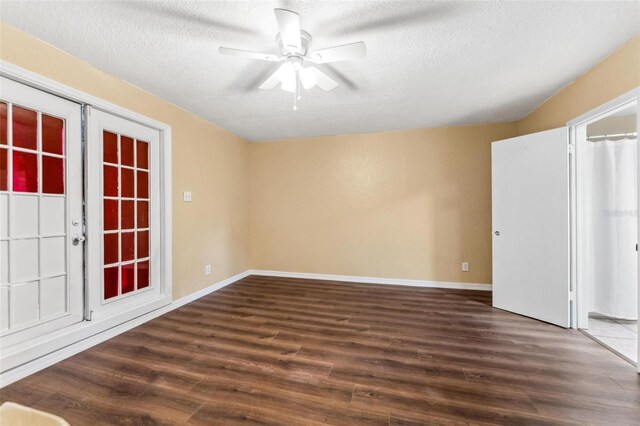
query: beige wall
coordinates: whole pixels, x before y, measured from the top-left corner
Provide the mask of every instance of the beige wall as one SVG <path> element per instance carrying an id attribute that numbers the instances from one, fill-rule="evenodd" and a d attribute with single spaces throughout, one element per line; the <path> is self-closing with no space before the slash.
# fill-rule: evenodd
<path id="1" fill-rule="evenodd" d="M 251 144 L 250 152 L 251 185 L 250 242 L 252 265 L 257 269 L 394 278 L 479 283 L 491 283 L 491 226 L 490 145 L 491 141 L 516 136 L 516 124 L 503 124 L 325 137 Z M 462 261 L 470 262 L 470 272 L 461 272 Z"/>
<path id="2" fill-rule="evenodd" d="M 174 298 L 179 298 L 220 280 L 249 269 L 248 243 L 248 176 L 249 144 L 239 137 L 140 89 L 107 74 L 45 43 L 1 23 L 0 30 L 0 58 L 39 74 L 172 126 L 173 132 L 173 288 Z M 185 189 L 193 192 L 193 203 L 182 203 L 182 193 Z M 213 273 L 209 276 L 204 275 L 204 263 L 212 263 Z"/>
<path id="3" fill-rule="evenodd" d="M 640 34 L 632 39 L 586 73 L 552 97 L 519 122 L 519 131 L 521 135 L 564 126 L 569 121 L 635 88 L 640 87 Z"/>
<path id="4" fill-rule="evenodd" d="M 250 148 L 251 174 L 250 252 L 253 268 L 287 271 L 444 281 L 491 283 L 491 252 L 490 141 L 562 126 L 569 120 L 640 85 L 640 37 L 635 37 L 591 70 L 554 96 L 518 123 L 341 136 L 253 144 Z M 469 261 L 471 269 L 468 273 L 461 272 L 461 261 Z"/>
<path id="5" fill-rule="evenodd" d="M 250 144 L 224 130 L 27 35 L 4 25 L 0 27 L 0 58 L 173 126 L 174 146 L 173 170 L 174 188 L 174 297 L 181 297 L 214 282 L 251 268 L 300 272 L 459 282 L 491 283 L 491 248 L 490 145 L 492 141 L 555 127 L 635 87 L 640 86 L 640 36 L 632 40 L 518 123 L 339 136 Z M 193 203 L 181 202 L 183 190 L 193 191 Z M 212 263 L 214 273 L 205 279 L 203 264 Z M 470 261 L 470 273 L 460 271 L 461 261 Z"/>

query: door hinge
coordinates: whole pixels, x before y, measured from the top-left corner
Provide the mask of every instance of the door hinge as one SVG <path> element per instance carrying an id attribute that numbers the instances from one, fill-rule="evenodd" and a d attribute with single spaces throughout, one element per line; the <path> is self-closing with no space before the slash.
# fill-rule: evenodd
<path id="1" fill-rule="evenodd" d="M 568 153 L 571 154 L 575 151 L 574 150 L 575 145 L 573 144 L 568 144 Z"/>
<path id="2" fill-rule="evenodd" d="M 576 301 L 575 300 L 575 293 L 574 291 L 570 291 L 569 296 L 569 300 L 572 302 Z"/>

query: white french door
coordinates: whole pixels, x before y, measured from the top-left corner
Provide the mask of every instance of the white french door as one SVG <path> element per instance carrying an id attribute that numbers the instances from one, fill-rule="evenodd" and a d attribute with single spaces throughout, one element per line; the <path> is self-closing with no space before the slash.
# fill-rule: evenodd
<path id="1" fill-rule="evenodd" d="M 93 320 L 98 320 L 136 309 L 165 296 L 162 290 L 160 276 L 161 264 L 160 241 L 160 166 L 160 131 L 96 109 L 91 109 L 88 118 L 88 133 L 87 156 L 89 165 L 87 176 L 87 204 L 88 258 L 87 316 Z"/>
<path id="2" fill-rule="evenodd" d="M 83 277 L 82 144 L 81 106 L 77 104 L 2 77 L 0 88 L 0 321 L 0 345 L 6 348 L 82 321 L 83 317 Z"/>
<path id="3" fill-rule="evenodd" d="M 492 199 L 493 243 L 493 306 L 565 327 L 570 325 L 570 230 L 569 165 L 569 128 L 561 128 L 492 143 Z"/>

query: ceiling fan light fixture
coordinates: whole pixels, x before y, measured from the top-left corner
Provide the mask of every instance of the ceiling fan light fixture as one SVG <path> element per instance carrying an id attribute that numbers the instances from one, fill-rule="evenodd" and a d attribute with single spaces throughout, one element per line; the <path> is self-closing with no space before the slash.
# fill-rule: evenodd
<path id="1" fill-rule="evenodd" d="M 302 69 L 300 73 L 300 77 L 302 85 L 306 90 L 310 89 L 316 85 L 318 80 L 314 68 L 308 67 Z"/>
<path id="2" fill-rule="evenodd" d="M 281 52 L 280 56 L 224 47 L 219 47 L 219 54 L 275 62 L 283 62 L 281 66 L 260 85 L 259 89 L 272 89 L 280 85 L 281 89 L 294 94 L 294 110 L 297 109 L 297 103 L 301 98 L 302 89 L 307 90 L 317 86 L 324 91 L 332 91 L 337 85 L 336 81 L 314 66 L 304 67 L 305 62 L 310 62 L 314 64 L 323 64 L 360 58 L 366 56 L 366 47 L 363 41 L 336 46 L 313 51 L 309 51 L 312 39 L 311 35 L 305 31 L 300 29 L 300 16 L 291 10 L 283 9 L 274 9 L 276 19 L 279 31 L 275 37 Z"/>

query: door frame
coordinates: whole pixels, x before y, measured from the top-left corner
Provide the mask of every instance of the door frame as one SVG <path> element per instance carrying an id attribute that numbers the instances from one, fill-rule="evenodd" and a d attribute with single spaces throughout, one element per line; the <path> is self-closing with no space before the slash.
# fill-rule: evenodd
<path id="1" fill-rule="evenodd" d="M 571 133 L 571 142 L 575 149 L 572 158 L 572 180 L 571 238 L 572 254 L 571 259 L 572 281 L 571 286 L 575 291 L 575 308 L 572 313 L 572 328 L 577 329 L 586 328 L 588 319 L 586 291 L 586 285 L 580 278 L 584 275 L 586 259 L 581 249 L 582 237 L 588 225 L 583 213 L 584 208 L 581 204 L 585 198 L 584 174 L 586 170 L 584 163 L 585 158 L 582 154 L 586 140 L 586 125 L 611 115 L 618 111 L 634 104 L 638 105 L 637 119 L 637 128 L 640 129 L 640 86 L 603 104 L 567 122 Z M 639 269 L 638 280 L 638 310 L 640 314 L 640 251 L 637 252 Z M 640 242 L 640 213 L 637 217 L 638 223 L 638 239 Z M 640 184 L 638 187 L 638 212 L 640 212 Z M 640 360 L 640 338 L 638 344 L 638 354 Z M 640 182 L 640 167 L 638 167 L 638 182 Z M 640 149 L 638 155 L 638 163 L 640 166 Z M 640 361 L 637 368 L 640 373 Z"/>
<path id="2" fill-rule="evenodd" d="M 2 367 L 0 374 L 0 388 L 17 379 L 21 374 L 17 371 L 28 363 L 78 342 L 89 338 L 116 326 L 123 324 L 153 310 L 158 309 L 171 303 L 172 299 L 172 130 L 170 126 L 50 79 L 0 59 L 0 75 L 26 85 L 77 103 L 83 106 L 85 111 L 90 107 L 143 125 L 158 130 L 160 134 L 160 200 L 160 254 L 161 264 L 160 279 L 161 297 L 152 302 L 118 314 L 113 317 L 92 321 L 85 321 L 47 335 L 32 342 L 16 345 L 2 352 L 0 359 Z M 86 152 L 84 158 L 85 182 L 88 168 Z M 85 251 L 85 266 L 87 260 Z M 85 200 L 87 190 L 85 186 Z"/>

